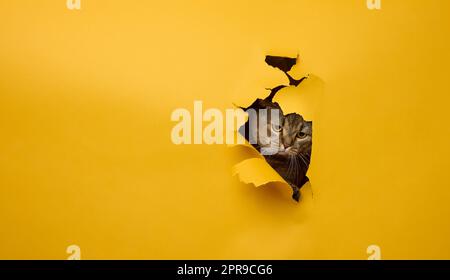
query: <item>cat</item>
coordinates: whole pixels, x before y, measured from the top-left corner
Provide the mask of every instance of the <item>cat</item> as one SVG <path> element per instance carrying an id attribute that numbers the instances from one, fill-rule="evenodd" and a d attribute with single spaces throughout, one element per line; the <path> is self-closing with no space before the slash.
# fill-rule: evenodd
<path id="1" fill-rule="evenodd" d="M 251 110 L 258 112 L 265 109 L 268 117 L 261 119 L 260 115 L 256 113 L 257 121 L 257 125 L 252 126 L 249 120 L 239 129 L 240 134 L 244 136 L 258 151 L 262 153 L 265 159 L 269 164 L 291 187 L 293 191 L 292 198 L 299 203 L 300 197 L 300 188 L 310 180 L 306 175 L 311 160 L 312 142 L 312 122 L 304 120 L 302 116 L 296 113 L 292 113 L 284 115 L 282 108 L 277 102 L 273 102 L 276 93 L 287 86 L 281 86 L 272 89 L 270 95 L 264 99 L 258 99 L 246 108 L 240 107 L 247 112 Z M 274 147 L 277 149 L 274 153 L 266 154 L 261 151 Z M 261 133 L 261 129 L 266 130 L 267 133 Z M 249 141 L 253 139 L 256 141 Z"/>
<path id="2" fill-rule="evenodd" d="M 281 141 L 279 152 L 273 155 L 266 155 L 265 158 L 268 163 L 287 181 L 293 190 L 293 199 L 299 202 L 300 196 L 300 188 L 310 180 L 306 175 L 311 160 L 312 140 L 312 122 L 304 120 L 302 116 L 295 113 L 284 116 L 284 121 L 282 126 Z"/>

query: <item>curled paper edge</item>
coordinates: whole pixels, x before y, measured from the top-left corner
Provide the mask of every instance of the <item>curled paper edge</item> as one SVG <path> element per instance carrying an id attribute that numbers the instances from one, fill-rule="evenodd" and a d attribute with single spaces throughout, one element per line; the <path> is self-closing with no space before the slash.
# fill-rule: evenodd
<path id="1" fill-rule="evenodd" d="M 251 158 L 242 161 L 237 164 L 233 166 L 232 171 L 233 176 L 237 176 L 240 181 L 245 184 L 252 184 L 256 187 L 260 187 L 272 183 L 277 182 L 285 184 L 289 186 L 285 180 L 262 158 Z"/>
<path id="2" fill-rule="evenodd" d="M 243 160 L 236 164 L 232 168 L 232 175 L 238 177 L 239 181 L 245 184 L 251 184 L 256 187 L 260 187 L 266 185 L 270 183 L 274 183 L 278 182 L 287 185 L 289 188 L 289 184 L 268 164 L 263 155 L 257 150 L 236 130 L 232 131 L 235 135 L 235 139 L 237 139 L 237 143 L 226 145 L 230 148 L 241 148 L 248 151 L 249 155 Z M 238 126 L 239 127 L 244 123 L 239 123 Z"/>

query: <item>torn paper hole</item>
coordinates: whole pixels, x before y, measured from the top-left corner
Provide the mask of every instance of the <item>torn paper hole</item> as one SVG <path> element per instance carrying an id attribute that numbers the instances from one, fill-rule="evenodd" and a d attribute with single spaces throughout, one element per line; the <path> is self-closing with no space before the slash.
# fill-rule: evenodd
<path id="1" fill-rule="evenodd" d="M 232 171 L 233 176 L 237 176 L 240 181 L 245 184 L 251 184 L 256 187 L 260 187 L 274 182 L 280 182 L 290 188 L 289 184 L 268 164 L 263 155 L 256 149 L 236 130 L 234 130 L 235 139 L 240 139 L 236 143 L 242 142 L 246 144 L 229 144 L 228 147 L 236 149 L 239 149 L 241 154 L 245 154 L 247 158 L 233 166 Z M 245 123 L 238 123 L 237 129 L 239 128 Z"/>

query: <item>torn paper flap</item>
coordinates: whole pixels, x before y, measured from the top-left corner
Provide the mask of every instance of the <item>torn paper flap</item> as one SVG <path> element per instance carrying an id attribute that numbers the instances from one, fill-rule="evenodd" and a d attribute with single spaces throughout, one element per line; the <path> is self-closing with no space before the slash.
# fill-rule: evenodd
<path id="1" fill-rule="evenodd" d="M 288 185 L 284 179 L 263 159 L 259 158 L 252 158 L 243 161 L 235 165 L 232 170 L 233 176 L 237 175 L 240 181 L 246 184 L 252 184 L 256 187 L 260 187 L 269 183 L 274 182 L 279 182 L 284 183 Z"/>

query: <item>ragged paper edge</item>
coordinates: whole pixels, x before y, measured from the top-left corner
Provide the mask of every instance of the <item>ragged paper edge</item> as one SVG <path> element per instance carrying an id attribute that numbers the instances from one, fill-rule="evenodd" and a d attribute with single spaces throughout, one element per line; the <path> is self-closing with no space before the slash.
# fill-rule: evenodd
<path id="1" fill-rule="evenodd" d="M 289 186 L 282 177 L 263 159 L 257 158 L 253 158 L 244 160 L 232 167 L 233 176 L 237 176 L 242 183 L 247 184 L 252 184 L 256 187 L 260 187 L 267 184 L 277 182 L 283 183 Z"/>
<path id="2" fill-rule="evenodd" d="M 240 140 L 236 143 L 245 143 L 243 144 L 229 144 L 228 147 L 233 148 L 237 147 L 248 150 L 249 154 L 252 154 L 248 158 L 243 160 L 232 167 L 232 175 L 238 177 L 239 181 L 245 184 L 251 184 L 256 187 L 260 187 L 266 185 L 270 183 L 276 183 L 276 182 L 284 184 L 289 187 L 289 184 L 268 164 L 263 155 L 260 154 L 239 132 L 235 130 L 236 139 Z M 238 128 L 239 127 L 244 124 L 239 124 Z"/>

